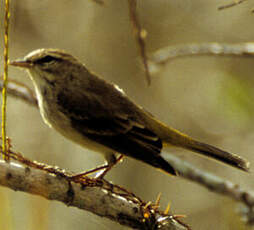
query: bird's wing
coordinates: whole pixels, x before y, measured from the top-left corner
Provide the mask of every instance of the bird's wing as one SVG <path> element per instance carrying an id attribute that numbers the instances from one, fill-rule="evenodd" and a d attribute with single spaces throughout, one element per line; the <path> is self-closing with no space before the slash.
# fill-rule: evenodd
<path id="1" fill-rule="evenodd" d="M 162 143 L 159 137 L 153 132 L 145 127 L 145 126 L 130 109 L 127 104 L 132 103 L 123 95 L 118 95 L 117 91 L 115 97 L 111 95 L 109 100 L 108 96 L 103 96 L 100 94 L 96 94 L 93 92 L 85 93 L 85 92 L 74 95 L 69 95 L 68 90 L 64 90 L 59 93 L 57 103 L 61 112 L 67 115 L 71 118 L 71 122 L 75 129 L 84 135 L 100 139 L 105 139 L 108 137 L 113 138 L 118 136 L 122 136 L 133 141 L 150 148 L 156 154 L 160 153 L 162 147 Z M 119 104 L 119 96 L 122 97 Z"/>

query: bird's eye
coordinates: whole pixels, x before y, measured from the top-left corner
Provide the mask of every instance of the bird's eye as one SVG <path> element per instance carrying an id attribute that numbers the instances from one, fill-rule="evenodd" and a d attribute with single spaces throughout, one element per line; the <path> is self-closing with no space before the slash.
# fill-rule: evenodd
<path id="1" fill-rule="evenodd" d="M 52 56 L 46 55 L 48 56 L 44 56 L 44 57 L 39 59 L 34 62 L 37 64 L 44 64 L 57 61 L 59 59 L 57 58 Z"/>

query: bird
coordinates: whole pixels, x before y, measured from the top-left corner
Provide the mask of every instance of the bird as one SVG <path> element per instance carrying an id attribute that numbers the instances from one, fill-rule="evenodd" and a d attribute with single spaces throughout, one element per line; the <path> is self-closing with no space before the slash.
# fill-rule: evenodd
<path id="1" fill-rule="evenodd" d="M 27 70 L 35 88 L 37 98 L 41 115 L 44 121 L 49 127 L 53 128 L 68 139 L 86 148 L 95 152 L 102 153 L 106 161 L 106 169 L 103 174 L 114 166 L 118 160 L 117 155 L 118 154 L 136 159 L 172 175 L 177 175 L 177 172 L 171 164 L 162 155 L 162 149 L 169 147 L 178 147 L 192 151 L 235 167 L 244 171 L 248 171 L 249 167 L 249 162 L 237 155 L 220 149 L 214 146 L 198 141 L 160 121 L 150 113 L 130 99 L 120 87 L 115 84 L 108 82 L 91 71 L 75 57 L 62 50 L 45 48 L 35 50 L 31 52 L 23 58 L 12 61 L 9 65 L 20 67 Z"/>

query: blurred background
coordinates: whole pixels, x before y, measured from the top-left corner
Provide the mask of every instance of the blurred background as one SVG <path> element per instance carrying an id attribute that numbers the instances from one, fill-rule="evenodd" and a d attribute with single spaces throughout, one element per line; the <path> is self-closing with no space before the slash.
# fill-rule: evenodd
<path id="1" fill-rule="evenodd" d="M 153 76 L 151 87 L 147 86 L 129 18 L 127 1 L 105 0 L 106 4 L 101 6 L 91 1 L 77 0 L 44 0 L 38 1 L 25 0 L 11 2 L 10 60 L 22 57 L 32 50 L 40 48 L 58 48 L 66 50 L 80 59 L 89 68 L 107 80 L 118 84 L 137 103 L 141 105 L 164 122 L 200 140 L 238 154 L 248 159 L 254 166 L 254 99 L 253 59 L 238 57 L 189 57 L 172 60 L 157 74 Z M 217 7 L 230 2 L 225 0 L 147 0 L 138 2 L 138 11 L 141 24 L 148 32 L 146 43 L 149 53 L 166 46 L 194 42 L 253 42 L 254 34 L 253 26 L 254 16 L 250 12 L 254 2 L 248 1 L 238 6 L 219 12 Z M 155 201 L 158 194 L 162 192 L 161 209 L 165 209 L 169 201 L 173 214 L 186 214 L 185 222 L 191 225 L 193 229 L 214 229 L 215 223 L 217 230 L 247 229 L 235 213 L 236 203 L 227 198 L 215 194 L 200 186 L 177 177 L 172 177 L 134 160 L 125 158 L 124 162 L 119 164 L 107 175 L 107 179 L 130 190 L 147 201 Z M 44 124 L 37 109 L 26 104 L 20 100 L 8 97 L 8 135 L 12 140 L 13 148 L 31 159 L 54 165 L 77 172 L 92 168 L 103 163 L 101 156 L 86 150 L 67 140 Z M 6 188 L 0 188 L 0 229 L 39 230 L 63 230 L 100 229 L 105 230 L 128 229 L 117 224 L 76 208 L 67 207 L 61 203 L 19 192 L 15 192 Z M 167 151 L 193 163 L 198 167 L 232 181 L 250 190 L 254 190 L 253 175 L 198 156 L 194 153 L 178 149 L 168 149 Z M 33 87 L 25 71 L 10 67 L 10 77 Z M 0 34 L 3 38 L 3 19 L 4 11 L 2 7 L 1 12 Z M 3 40 L 0 47 L 3 54 Z"/>

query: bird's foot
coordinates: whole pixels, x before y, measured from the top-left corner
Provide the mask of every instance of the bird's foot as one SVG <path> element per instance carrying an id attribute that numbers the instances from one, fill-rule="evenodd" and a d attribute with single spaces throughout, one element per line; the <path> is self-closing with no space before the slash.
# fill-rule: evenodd
<path id="1" fill-rule="evenodd" d="M 120 155 L 116 160 L 114 163 L 110 164 L 108 164 L 106 168 L 103 170 L 102 170 L 96 174 L 95 179 L 100 179 L 102 180 L 109 171 L 117 164 L 123 159 L 123 155 Z"/>
<path id="2" fill-rule="evenodd" d="M 69 177 L 70 180 L 78 182 L 83 180 L 86 177 L 91 174 L 95 173 L 99 171 L 101 171 L 105 169 L 107 169 L 108 165 L 102 165 L 104 166 L 100 166 L 95 168 L 88 171 L 83 172 L 76 174 L 73 175 Z"/>
<path id="3" fill-rule="evenodd" d="M 70 176 L 70 180 L 78 182 L 82 181 L 84 178 L 91 174 L 96 173 L 94 179 L 98 179 L 102 180 L 107 173 L 118 163 L 122 160 L 123 156 L 124 155 L 119 155 L 121 156 L 117 158 L 115 162 L 111 164 L 107 164 L 102 166 L 97 167 L 88 171 L 83 172 Z"/>

